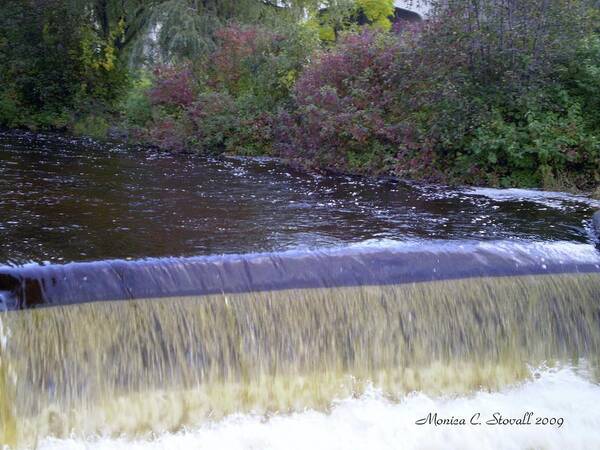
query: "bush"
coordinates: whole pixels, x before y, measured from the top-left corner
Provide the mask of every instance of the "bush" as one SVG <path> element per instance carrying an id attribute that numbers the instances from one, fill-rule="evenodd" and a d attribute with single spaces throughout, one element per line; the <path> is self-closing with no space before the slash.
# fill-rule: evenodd
<path id="1" fill-rule="evenodd" d="M 148 142 L 164 150 L 181 152 L 189 148 L 188 143 L 190 132 L 188 124 L 170 117 L 166 116 L 154 120 L 150 128 L 146 130 L 143 136 Z"/>
<path id="2" fill-rule="evenodd" d="M 392 169 L 395 157 L 401 145 L 410 139 L 411 126 L 405 119 L 407 115 L 402 100 L 402 82 L 398 68 L 398 62 L 404 56 L 404 48 L 400 39 L 395 35 L 365 30 L 363 33 L 346 35 L 335 48 L 320 55 L 301 75 L 294 89 L 295 110 L 291 113 L 282 113 L 279 119 L 278 136 L 280 141 L 277 146 L 281 154 L 311 167 L 319 167 L 336 171 L 349 171 L 359 173 L 378 173 Z"/>
<path id="3" fill-rule="evenodd" d="M 453 1 L 434 2 L 431 20 L 424 29 L 419 46 L 413 58 L 424 70 L 416 76 L 423 75 L 429 88 L 415 94 L 422 95 L 428 106 L 421 128 L 444 164 L 443 171 L 458 182 L 537 186 L 553 184 L 560 178 L 581 187 L 589 187 L 597 176 L 598 137 L 600 133 L 598 118 L 598 48 L 589 2 L 560 0 L 550 3 L 539 0 L 528 0 L 505 5 L 491 0 L 469 2 Z"/>
<path id="4" fill-rule="evenodd" d="M 152 87 L 152 81 L 148 78 L 142 77 L 133 83 L 131 88 L 127 93 L 122 102 L 120 108 L 128 127 L 142 127 L 148 123 L 152 118 L 152 106 L 149 95 L 150 88 Z"/>
<path id="5" fill-rule="evenodd" d="M 231 24 L 217 31 L 216 36 L 218 47 L 209 57 L 209 63 L 201 69 L 194 72 L 189 66 L 173 67 L 162 67 L 155 71 L 152 87 L 146 91 L 151 120 L 146 119 L 146 139 L 159 147 L 180 150 L 187 148 L 209 153 L 228 152 L 253 155 L 270 153 L 272 145 L 272 118 L 275 111 L 289 101 L 290 92 L 300 71 L 308 59 L 317 40 L 310 37 L 307 29 L 303 26 L 292 26 L 283 31 L 271 30 L 256 26 L 245 26 Z M 140 109 L 145 112 L 144 104 L 137 98 L 134 105 L 142 105 Z"/>
<path id="6" fill-rule="evenodd" d="M 200 95 L 186 112 L 187 118 L 190 122 L 192 126 L 192 133 L 191 137 L 194 147 L 212 153 L 218 153 L 226 150 L 229 142 L 234 136 L 239 125 L 237 106 L 231 96 L 225 93 L 210 93 Z"/>
<path id="7" fill-rule="evenodd" d="M 596 33 L 588 35 L 575 47 L 575 56 L 557 67 L 557 71 L 560 75 L 560 80 L 561 84 L 571 97 L 576 99 L 581 106 L 583 115 L 591 128 L 600 129 L 600 34 Z"/>
<path id="8" fill-rule="evenodd" d="M 186 66 L 175 67 L 161 66 L 154 70 L 152 82 L 150 88 L 138 87 L 138 92 L 132 92 L 129 104 L 139 108 L 135 114 L 141 114 L 135 119 L 141 121 L 146 120 L 139 134 L 144 139 L 149 143 L 165 150 L 182 151 L 187 149 L 191 140 L 192 126 L 188 116 L 188 109 L 192 107 L 196 98 L 197 86 L 190 68 Z M 140 94 L 145 95 L 145 99 L 135 97 Z M 135 111 L 125 111 L 125 114 L 131 114 Z"/>
<path id="9" fill-rule="evenodd" d="M 294 109 L 280 113 L 276 146 L 282 155 L 310 167 L 370 174 L 392 171 L 400 175 L 449 182 L 501 185 L 592 187 L 599 182 L 600 92 L 600 42 L 592 21 L 596 10 L 590 11 L 588 2 L 526 0 L 505 5 L 491 0 L 433 2 L 432 19 L 422 25 L 396 25 L 393 34 L 368 31 L 346 35 L 331 49 L 322 53 L 301 75 L 294 89 Z"/>
<path id="10" fill-rule="evenodd" d="M 204 75 L 210 88 L 217 91 L 224 91 L 246 104 L 252 103 L 254 108 L 263 111 L 271 111 L 288 100 L 292 89 L 300 72 L 306 64 L 317 45 L 317 40 L 309 28 L 302 25 L 291 26 L 284 30 L 277 29 L 271 30 L 256 26 L 244 26 L 233 24 L 223 28 L 217 32 L 218 48 L 211 58 L 210 70 Z"/>
<path id="11" fill-rule="evenodd" d="M 161 66 L 154 70 L 154 82 L 149 92 L 150 103 L 154 106 L 160 106 L 175 111 L 180 108 L 185 108 L 191 105 L 195 99 L 196 89 L 191 69 L 186 66 L 178 67 Z"/>
<path id="12" fill-rule="evenodd" d="M 579 104 L 571 103 L 565 110 L 557 111 L 537 109 L 533 105 L 519 117 L 523 120 L 510 122 L 498 112 L 494 112 L 494 119 L 475 130 L 474 137 L 458 160 L 457 168 L 468 164 L 476 166 L 491 177 L 477 181 L 506 186 L 556 186 L 556 180 L 566 172 L 573 174 L 572 186 L 591 187 L 598 179 L 600 164 L 600 137 L 588 130 Z"/>
<path id="13" fill-rule="evenodd" d="M 9 89 L 4 90 L 0 90 L 0 126 L 9 127 L 16 127 L 21 123 L 20 116 L 21 112 L 15 92 Z"/>
<path id="14" fill-rule="evenodd" d="M 89 137 L 100 140 L 107 138 L 110 126 L 106 118 L 99 115 L 91 114 L 83 117 L 72 124 L 72 131 L 75 135 Z"/>
<path id="15" fill-rule="evenodd" d="M 71 113 L 66 109 L 61 110 L 51 109 L 43 109 L 41 110 L 27 110 L 23 117 L 19 126 L 23 126 L 33 131 L 44 130 L 65 130 L 71 122 Z"/>

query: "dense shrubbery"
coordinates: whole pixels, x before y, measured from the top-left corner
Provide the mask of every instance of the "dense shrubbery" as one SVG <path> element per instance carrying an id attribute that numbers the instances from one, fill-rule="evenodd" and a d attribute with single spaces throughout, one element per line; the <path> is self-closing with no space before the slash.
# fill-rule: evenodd
<path id="1" fill-rule="evenodd" d="M 367 174 L 394 173 L 404 177 L 507 186 L 543 186 L 551 188 L 594 188 L 600 181 L 600 39 L 593 23 L 598 10 L 585 2 L 525 0 L 519 3 L 484 0 L 469 3 L 456 0 L 433 5 L 432 19 L 422 24 L 397 23 L 390 33 L 378 27 L 339 34 L 337 42 L 318 49 L 308 36 L 309 26 L 297 28 L 293 35 L 255 26 L 230 25 L 217 31 L 216 47 L 205 70 L 180 69 L 171 73 L 168 83 L 158 75 L 150 92 L 153 115 L 146 127 L 150 141 L 162 147 L 174 149 L 192 148 L 214 152 L 224 151 L 246 154 L 268 153 L 284 157 L 308 168 Z M 177 96 L 186 93 L 187 101 L 176 100 L 169 83 L 176 85 L 183 78 L 195 86 L 176 88 Z M 158 94 L 172 99 L 158 101 Z"/>
<path id="2" fill-rule="evenodd" d="M 401 84 L 396 68 L 404 52 L 400 41 L 393 35 L 368 31 L 360 34 L 352 34 L 345 36 L 334 50 L 323 52 L 302 74 L 293 91 L 294 107 L 291 112 L 280 113 L 277 130 L 277 148 L 284 156 L 308 163 L 314 167 L 337 170 L 370 173 L 388 169 L 396 152 L 410 131 L 406 127 L 403 116 Z"/>
<path id="3" fill-rule="evenodd" d="M 144 136 L 152 143 L 162 148 L 176 150 L 191 149 L 213 153 L 226 151 L 241 154 L 259 154 L 270 153 L 273 143 L 272 126 L 276 112 L 290 101 L 290 93 L 298 75 L 310 56 L 317 42 L 304 26 L 295 26 L 279 32 L 258 26 L 232 24 L 217 30 L 216 35 L 217 49 L 207 58 L 207 64 L 194 70 L 190 65 L 155 69 L 152 86 L 146 91 L 150 111 L 145 123 L 135 122 L 141 126 L 138 135 Z M 132 109 L 126 109 L 127 116 L 140 118 L 140 111 L 133 111 L 140 105 L 139 101 L 131 103 Z"/>
<path id="4" fill-rule="evenodd" d="M 600 182 L 600 125 L 597 119 L 597 71 L 600 66 L 600 54 L 594 46 L 598 38 L 596 27 L 598 10 L 585 1 L 556 0 L 552 2 L 525 0 L 521 2 L 498 2 L 487 0 L 470 3 L 455 0 L 437 10 L 423 37 L 417 53 L 432 75 L 425 78 L 431 81 L 436 97 L 427 101 L 431 105 L 426 123 L 432 131 L 430 137 L 436 146 L 436 153 L 444 159 L 447 172 L 460 180 L 476 183 L 511 185 L 575 186 L 590 187 Z M 443 51 L 444 58 L 437 57 Z"/>
<path id="5" fill-rule="evenodd" d="M 294 93 L 296 109 L 282 116 L 278 146 L 284 155 L 304 162 L 310 166 L 363 173 L 394 172 L 400 175 L 454 182 L 463 182 L 511 186 L 516 185 L 573 188 L 590 188 L 600 183 L 600 124 L 598 120 L 600 59 L 597 31 L 593 30 L 596 11 L 584 2 L 542 2 L 535 0 L 507 4 L 484 0 L 471 3 L 457 1 L 436 7 L 432 19 L 421 29 L 399 27 L 395 35 L 368 33 L 347 36 L 334 48 L 320 56 L 300 77 Z"/>
<path id="6" fill-rule="evenodd" d="M 18 0 L 5 0 L 0 6 L 0 125 L 15 126 L 27 126 L 31 128 L 61 128 L 84 121 L 80 126 L 88 131 L 95 120 L 86 117 L 91 114 L 98 116 L 113 108 L 118 98 L 128 88 L 128 74 L 123 62 L 117 58 L 113 40 L 103 38 L 100 32 L 84 20 L 87 12 L 79 8 L 70 8 L 70 3 L 60 0 L 48 0 L 43 3 Z"/>
<path id="7" fill-rule="evenodd" d="M 430 0 L 430 19 L 419 24 L 397 23 L 390 29 L 389 15 L 393 2 L 387 0 L 327 2 L 328 10 L 316 10 L 320 2 L 292 1 L 288 9 L 265 6 L 252 10 L 253 1 L 214 0 L 215 8 L 200 11 L 179 31 L 175 25 L 189 6 L 186 0 L 174 2 L 154 0 L 140 10 L 126 8 L 136 3 L 108 1 L 118 12 L 109 16 L 107 27 L 96 28 L 104 2 L 92 2 L 97 16 L 91 22 L 77 9 L 44 9 L 34 13 L 30 3 L 12 1 L 2 19 L 6 31 L 0 31 L 0 125 L 65 126 L 80 134 L 101 135 L 118 124 L 131 137 L 169 150 L 279 155 L 307 168 L 367 174 L 393 173 L 400 176 L 446 182 L 590 189 L 600 185 L 600 54 L 599 7 L 591 0 L 472 0 Z M 125 71 L 124 51 L 140 16 L 163 25 L 157 44 L 176 52 L 166 59 L 163 51 L 143 71 Z M 27 32 L 43 43 L 32 47 L 32 57 L 17 61 L 14 55 L 28 54 Z M 25 47 L 14 50 L 7 44 L 14 39 Z"/>

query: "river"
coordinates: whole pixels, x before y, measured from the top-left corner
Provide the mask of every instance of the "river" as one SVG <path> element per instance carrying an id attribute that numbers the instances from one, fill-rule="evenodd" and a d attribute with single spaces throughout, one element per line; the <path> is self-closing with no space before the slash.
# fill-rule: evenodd
<path id="1" fill-rule="evenodd" d="M 273 159 L 211 158 L 166 153 L 46 134 L 0 132 L 0 304 L 0 442 L 16 448 L 153 448 L 297 449 L 596 448 L 600 446 L 599 388 L 600 324 L 600 256 L 590 219 L 600 202 L 581 195 L 531 190 L 439 186 L 388 179 L 371 179 L 298 172 Z M 449 423 L 417 423 L 431 414 Z M 530 412 L 532 424 L 510 423 Z"/>

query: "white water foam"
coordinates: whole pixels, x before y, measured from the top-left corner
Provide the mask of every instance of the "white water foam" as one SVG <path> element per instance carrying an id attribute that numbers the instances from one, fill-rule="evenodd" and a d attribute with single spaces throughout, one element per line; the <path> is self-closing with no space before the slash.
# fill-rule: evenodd
<path id="1" fill-rule="evenodd" d="M 245 415 L 233 416 L 220 422 L 175 434 L 165 434 L 149 440 L 129 441 L 125 439 L 67 440 L 45 440 L 39 447 L 45 450 L 111 450 L 206 449 L 233 450 L 370 449 L 443 450 L 450 449 L 472 450 L 501 449 L 586 450 L 600 448 L 600 386 L 590 381 L 586 375 L 569 368 L 542 371 L 537 378 L 522 385 L 494 393 L 481 392 L 469 397 L 449 398 L 432 398 L 420 393 L 411 394 L 398 403 L 389 402 L 374 390 L 361 398 L 337 402 L 329 414 L 313 411 L 308 411 L 291 415 L 276 415 L 268 419 Z M 487 425 L 484 421 L 493 419 L 493 413 L 500 413 L 505 418 L 519 418 L 529 411 L 534 413 L 530 425 Z M 467 425 L 416 425 L 417 420 L 426 417 L 430 413 L 437 413 L 438 418 L 465 418 Z M 534 421 L 538 418 L 561 418 L 565 421 L 560 428 L 556 425 L 536 425 Z M 482 425 L 468 425 L 472 415 L 480 412 Z"/>
<path id="2" fill-rule="evenodd" d="M 341 247 L 328 249 L 329 252 L 344 251 L 348 248 L 359 250 L 383 249 L 407 252 L 413 251 L 417 252 L 430 251 L 434 252 L 459 250 L 472 253 L 480 249 L 494 252 L 507 258 L 523 255 L 538 259 L 540 263 L 549 262 L 591 264 L 598 264 L 600 269 L 600 252 L 591 244 L 566 241 L 545 242 L 541 241 L 513 240 L 471 241 L 467 240 L 459 241 L 431 241 L 414 239 L 405 241 L 401 241 L 389 239 L 371 239 Z"/>
<path id="3" fill-rule="evenodd" d="M 540 190 L 511 188 L 507 189 L 487 188 L 464 188 L 461 192 L 471 195 L 483 196 L 496 201 L 508 201 L 512 202 L 519 201 L 526 201 L 561 210 L 566 210 L 569 204 L 583 204 L 595 208 L 600 208 L 600 200 L 596 200 L 583 195 L 570 194 L 563 192 L 544 191 Z"/>

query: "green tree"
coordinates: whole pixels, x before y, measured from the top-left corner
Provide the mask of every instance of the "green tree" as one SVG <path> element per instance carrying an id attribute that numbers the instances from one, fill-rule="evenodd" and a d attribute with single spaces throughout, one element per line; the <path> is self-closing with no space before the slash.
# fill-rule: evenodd
<path id="1" fill-rule="evenodd" d="M 140 64 L 151 56 L 150 48 L 155 45 L 163 62 L 191 59 L 199 64 L 215 46 L 215 31 L 232 20 L 242 23 L 281 23 L 288 20 L 298 21 L 315 2 L 304 0 L 273 2 L 265 0 L 4 0 L 0 5 L 0 124 L 15 126 L 19 125 L 61 127 L 78 116 L 110 110 L 128 86 L 128 64 Z"/>
<path id="2" fill-rule="evenodd" d="M 391 19 L 394 14 L 394 0 L 328 0 L 319 3 L 316 9 L 312 10 L 312 21 L 318 24 L 319 34 L 322 41 L 329 42 L 333 42 L 337 41 L 339 34 L 344 31 L 356 30 L 359 25 L 368 25 L 380 30 L 389 30 L 391 27 Z"/>
<path id="3" fill-rule="evenodd" d="M 384 30 L 389 30 L 391 26 L 390 16 L 391 18 L 394 14 L 394 0 L 356 0 L 356 6 L 361 13 L 366 17 L 367 21 L 375 27 Z"/>
<path id="4" fill-rule="evenodd" d="M 111 45 L 104 42 L 97 33 L 85 9 L 79 10 L 68 2 L 57 0 L 31 1 L 7 0 L 0 5 L 0 62 L 1 98 L 10 98 L 19 109 L 21 116 L 20 121 L 32 121 L 31 125 L 60 126 L 66 123 L 68 110 L 84 97 L 97 98 L 107 102 L 116 97 L 124 82 L 123 71 L 118 64 Z M 0 116 L 6 118 L 8 105 L 4 102 L 0 104 L 4 111 Z"/>

